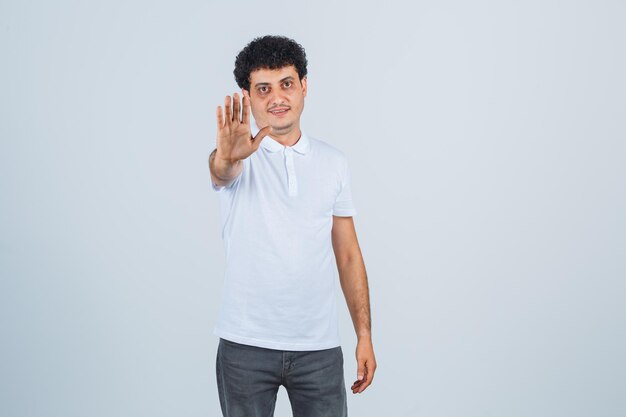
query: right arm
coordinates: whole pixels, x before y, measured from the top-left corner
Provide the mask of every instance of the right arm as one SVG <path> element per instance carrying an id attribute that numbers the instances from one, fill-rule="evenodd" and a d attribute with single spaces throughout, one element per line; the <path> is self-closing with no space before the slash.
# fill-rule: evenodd
<path id="1" fill-rule="evenodd" d="M 243 169 L 243 159 L 245 159 L 258 149 L 263 138 L 271 132 L 271 127 L 267 126 L 260 130 L 254 139 L 251 134 L 249 117 L 250 111 L 250 97 L 245 93 L 241 105 L 237 92 L 232 97 L 226 95 L 225 102 L 225 110 L 223 114 L 221 106 L 217 106 L 217 148 L 209 155 L 209 166 L 212 181 L 218 186 L 229 186 L 240 175 Z"/>
<path id="2" fill-rule="evenodd" d="M 218 186 L 224 186 L 226 187 L 233 183 L 234 181 L 241 172 L 243 168 L 243 161 L 239 160 L 234 162 L 221 159 L 222 158 L 217 158 L 217 149 L 214 149 L 209 158 L 209 165 L 212 182 Z"/>

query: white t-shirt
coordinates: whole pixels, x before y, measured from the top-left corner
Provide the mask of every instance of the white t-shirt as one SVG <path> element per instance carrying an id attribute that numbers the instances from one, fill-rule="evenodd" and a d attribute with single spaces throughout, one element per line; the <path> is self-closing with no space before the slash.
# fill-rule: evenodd
<path id="1" fill-rule="evenodd" d="M 350 187 L 350 175 L 345 154 L 324 141 L 309 137 L 303 131 L 300 138 L 292 147 L 286 147 L 269 136 L 264 137 L 258 150 L 243 161 L 243 171 L 229 187 L 217 186 L 212 182 L 212 188 L 219 193 L 222 219 L 222 238 L 225 246 L 226 266 L 221 305 L 214 332 L 217 336 L 239 343 L 280 350 L 318 350 L 340 346 L 336 300 L 337 272 L 331 237 L 333 216 L 354 216 L 356 211 L 353 205 Z M 252 120 L 252 133 L 254 137 L 259 129 Z"/>

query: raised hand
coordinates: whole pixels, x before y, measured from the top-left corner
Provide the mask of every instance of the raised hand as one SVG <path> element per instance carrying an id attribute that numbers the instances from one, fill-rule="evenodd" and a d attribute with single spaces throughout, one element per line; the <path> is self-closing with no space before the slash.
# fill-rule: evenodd
<path id="1" fill-rule="evenodd" d="M 226 95 L 224 107 L 226 111 L 222 112 L 221 106 L 217 106 L 217 149 L 216 158 L 233 163 L 246 158 L 258 149 L 263 138 L 271 132 L 271 126 L 267 126 L 260 130 L 257 135 L 253 138 L 251 134 L 250 121 L 250 97 L 245 93 L 241 105 L 238 93 L 234 93 L 232 98 Z"/>

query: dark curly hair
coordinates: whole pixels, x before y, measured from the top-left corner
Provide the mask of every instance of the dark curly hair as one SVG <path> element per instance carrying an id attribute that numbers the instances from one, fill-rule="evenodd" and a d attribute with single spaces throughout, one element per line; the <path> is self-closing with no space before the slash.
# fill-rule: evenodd
<path id="1" fill-rule="evenodd" d="M 250 92 L 250 73 L 258 69 L 278 69 L 290 65 L 294 65 L 301 81 L 307 73 L 307 61 L 305 51 L 303 47 L 292 39 L 282 36 L 267 35 L 255 38 L 240 51 L 235 60 L 234 76 L 238 86 Z"/>

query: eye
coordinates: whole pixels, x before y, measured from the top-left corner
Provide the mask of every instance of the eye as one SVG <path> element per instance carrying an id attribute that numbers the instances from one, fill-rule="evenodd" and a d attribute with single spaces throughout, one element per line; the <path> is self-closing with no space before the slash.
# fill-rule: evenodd
<path id="1" fill-rule="evenodd" d="M 285 81 L 284 84 L 283 84 L 285 88 L 290 88 L 292 85 L 292 81 Z"/>
<path id="2" fill-rule="evenodd" d="M 270 89 L 266 86 L 263 86 L 259 87 L 258 91 L 263 94 L 268 92 L 269 90 Z"/>

